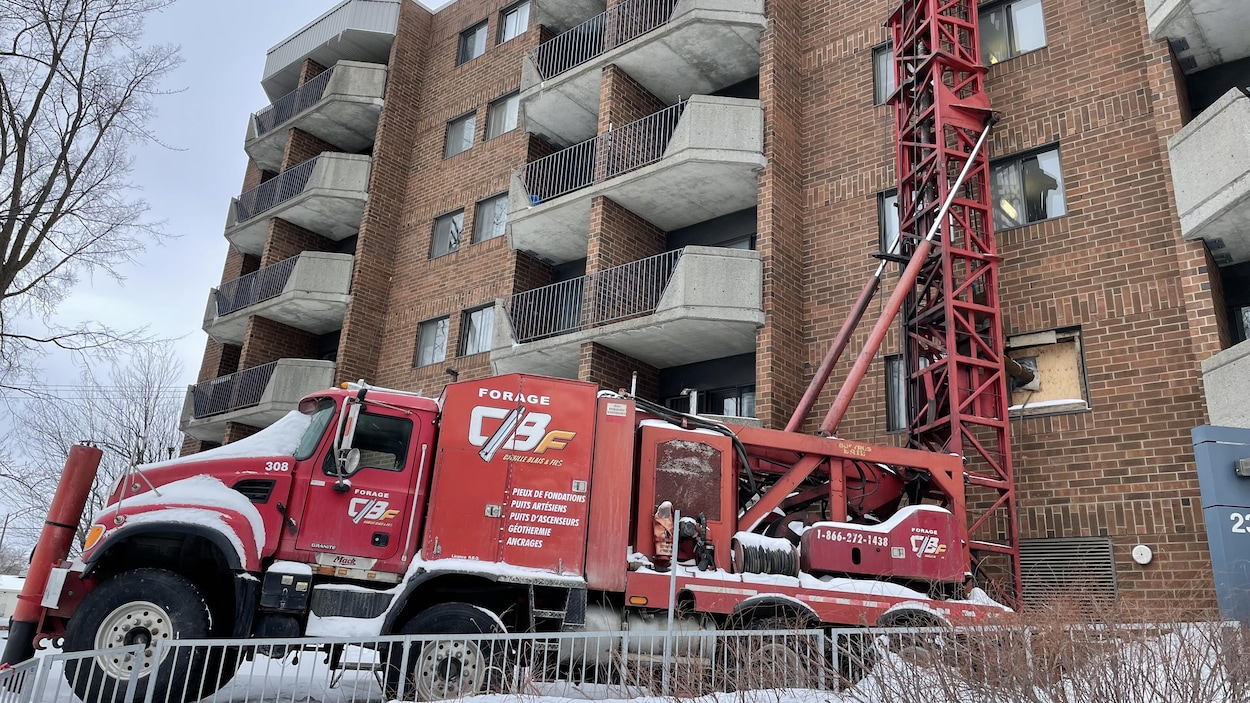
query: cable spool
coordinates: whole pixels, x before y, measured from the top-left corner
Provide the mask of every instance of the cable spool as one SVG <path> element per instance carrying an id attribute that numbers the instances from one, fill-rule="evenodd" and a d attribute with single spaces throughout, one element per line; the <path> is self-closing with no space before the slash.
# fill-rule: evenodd
<path id="1" fill-rule="evenodd" d="M 767 537 L 753 533 L 740 532 L 735 534 L 732 543 L 733 558 L 739 573 L 752 573 L 781 575 L 797 577 L 799 572 L 799 557 L 797 549 L 786 539 Z"/>

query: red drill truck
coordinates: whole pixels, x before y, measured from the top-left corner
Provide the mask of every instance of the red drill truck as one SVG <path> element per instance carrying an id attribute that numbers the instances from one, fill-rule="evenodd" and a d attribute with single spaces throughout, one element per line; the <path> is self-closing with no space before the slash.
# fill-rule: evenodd
<path id="1" fill-rule="evenodd" d="M 576 381 L 516 374 L 450 384 L 440 400 L 358 384 L 309 395 L 287 418 L 245 441 L 133 471 L 111 488 L 108 506 L 92 519 L 81 558 L 50 570 L 36 619 L 16 618 L 6 658 L 20 660 L 38 640 L 62 639 L 65 650 L 109 649 L 176 637 L 282 637 L 440 632 L 542 632 L 663 628 L 673 568 L 680 614 L 702 628 L 776 627 L 780 621 L 806 626 L 981 621 L 1003 611 L 969 589 L 971 569 L 961 457 L 781 431 L 721 424 Z M 138 672 L 137 686 L 167 686 L 168 674 L 154 660 L 100 656 L 91 675 L 75 677 L 80 694 L 109 695 Z M 224 678 L 190 672 L 204 686 L 183 696 L 192 701 L 227 681 L 234 667 L 202 658 L 190 663 L 225 670 Z"/>

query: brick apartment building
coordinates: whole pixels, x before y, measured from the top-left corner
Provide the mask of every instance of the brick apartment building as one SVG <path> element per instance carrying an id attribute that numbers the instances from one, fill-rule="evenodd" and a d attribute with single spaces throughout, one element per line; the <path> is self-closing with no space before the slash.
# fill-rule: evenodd
<path id="1" fill-rule="evenodd" d="M 205 315 L 207 352 L 183 414 L 188 453 L 243 437 L 281 417 L 302 394 L 350 379 L 437 395 L 449 381 L 519 371 L 579 378 L 617 389 L 636 380 L 638 395 L 679 407 L 783 427 L 882 248 L 897 236 L 890 58 L 885 22 L 893 0 L 606 0 L 458 0 L 434 13 L 410 0 L 346 0 L 269 50 L 261 83 L 274 103 L 250 117 L 244 147 L 251 161 L 225 224 L 230 253 Z M 1188 431 L 1208 420 L 1201 363 L 1213 374 L 1242 374 L 1250 307 L 1250 231 L 1246 228 L 1250 98 L 1233 86 L 1250 84 L 1250 13 L 1231 0 L 1153 0 L 1029 0 L 982 2 L 982 43 L 991 105 L 1003 115 L 989 144 L 1008 354 L 1040 372 L 1040 387 L 1014 391 L 1012 430 L 1026 577 L 1033 595 L 1076 581 L 1091 589 L 1149 598 L 1202 579 L 1208 559 Z M 840 434 L 872 442 L 901 444 L 905 413 L 899 340 L 889 339 Z M 1129 557 L 1138 543 L 1152 547 L 1154 560 L 1143 567 Z"/>

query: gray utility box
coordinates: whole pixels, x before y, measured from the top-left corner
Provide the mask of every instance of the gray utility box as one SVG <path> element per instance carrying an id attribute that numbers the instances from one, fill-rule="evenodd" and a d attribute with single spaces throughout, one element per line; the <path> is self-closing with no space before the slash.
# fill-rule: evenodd
<path id="1" fill-rule="evenodd" d="M 1212 563 L 1217 598 L 1222 618 L 1243 622 L 1250 621 L 1250 460 L 1250 429 L 1203 425 L 1192 430 L 1203 511 Z"/>

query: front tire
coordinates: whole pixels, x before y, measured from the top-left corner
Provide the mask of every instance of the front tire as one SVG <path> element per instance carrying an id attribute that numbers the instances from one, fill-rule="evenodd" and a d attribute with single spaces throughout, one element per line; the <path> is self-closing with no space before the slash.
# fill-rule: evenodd
<path id="1" fill-rule="evenodd" d="M 81 700 L 109 703 L 143 699 L 148 686 L 155 686 L 152 700 L 164 703 L 188 703 L 209 695 L 233 678 L 235 657 L 207 647 L 164 649 L 158 661 L 156 642 L 212 637 L 212 614 L 204 596 L 191 581 L 182 576 L 162 569 L 146 568 L 123 572 L 101 583 L 87 595 L 66 627 L 64 646 L 66 652 L 101 650 L 99 657 L 66 661 L 63 674 Z M 119 648 L 135 645 L 145 646 L 137 657 Z"/>
<path id="2" fill-rule="evenodd" d="M 420 701 L 458 699 L 477 694 L 500 682 L 499 670 L 504 642 L 479 643 L 472 635 L 504 633 L 497 619 L 483 609 L 470 604 L 454 602 L 434 605 L 418 613 L 401 628 L 400 633 L 410 635 L 453 634 L 470 635 L 465 638 L 453 638 L 414 642 L 408 650 L 406 665 L 403 661 L 402 646 L 392 648 L 387 660 L 386 696 L 398 696 L 401 667 L 405 667 L 403 696 Z"/>

